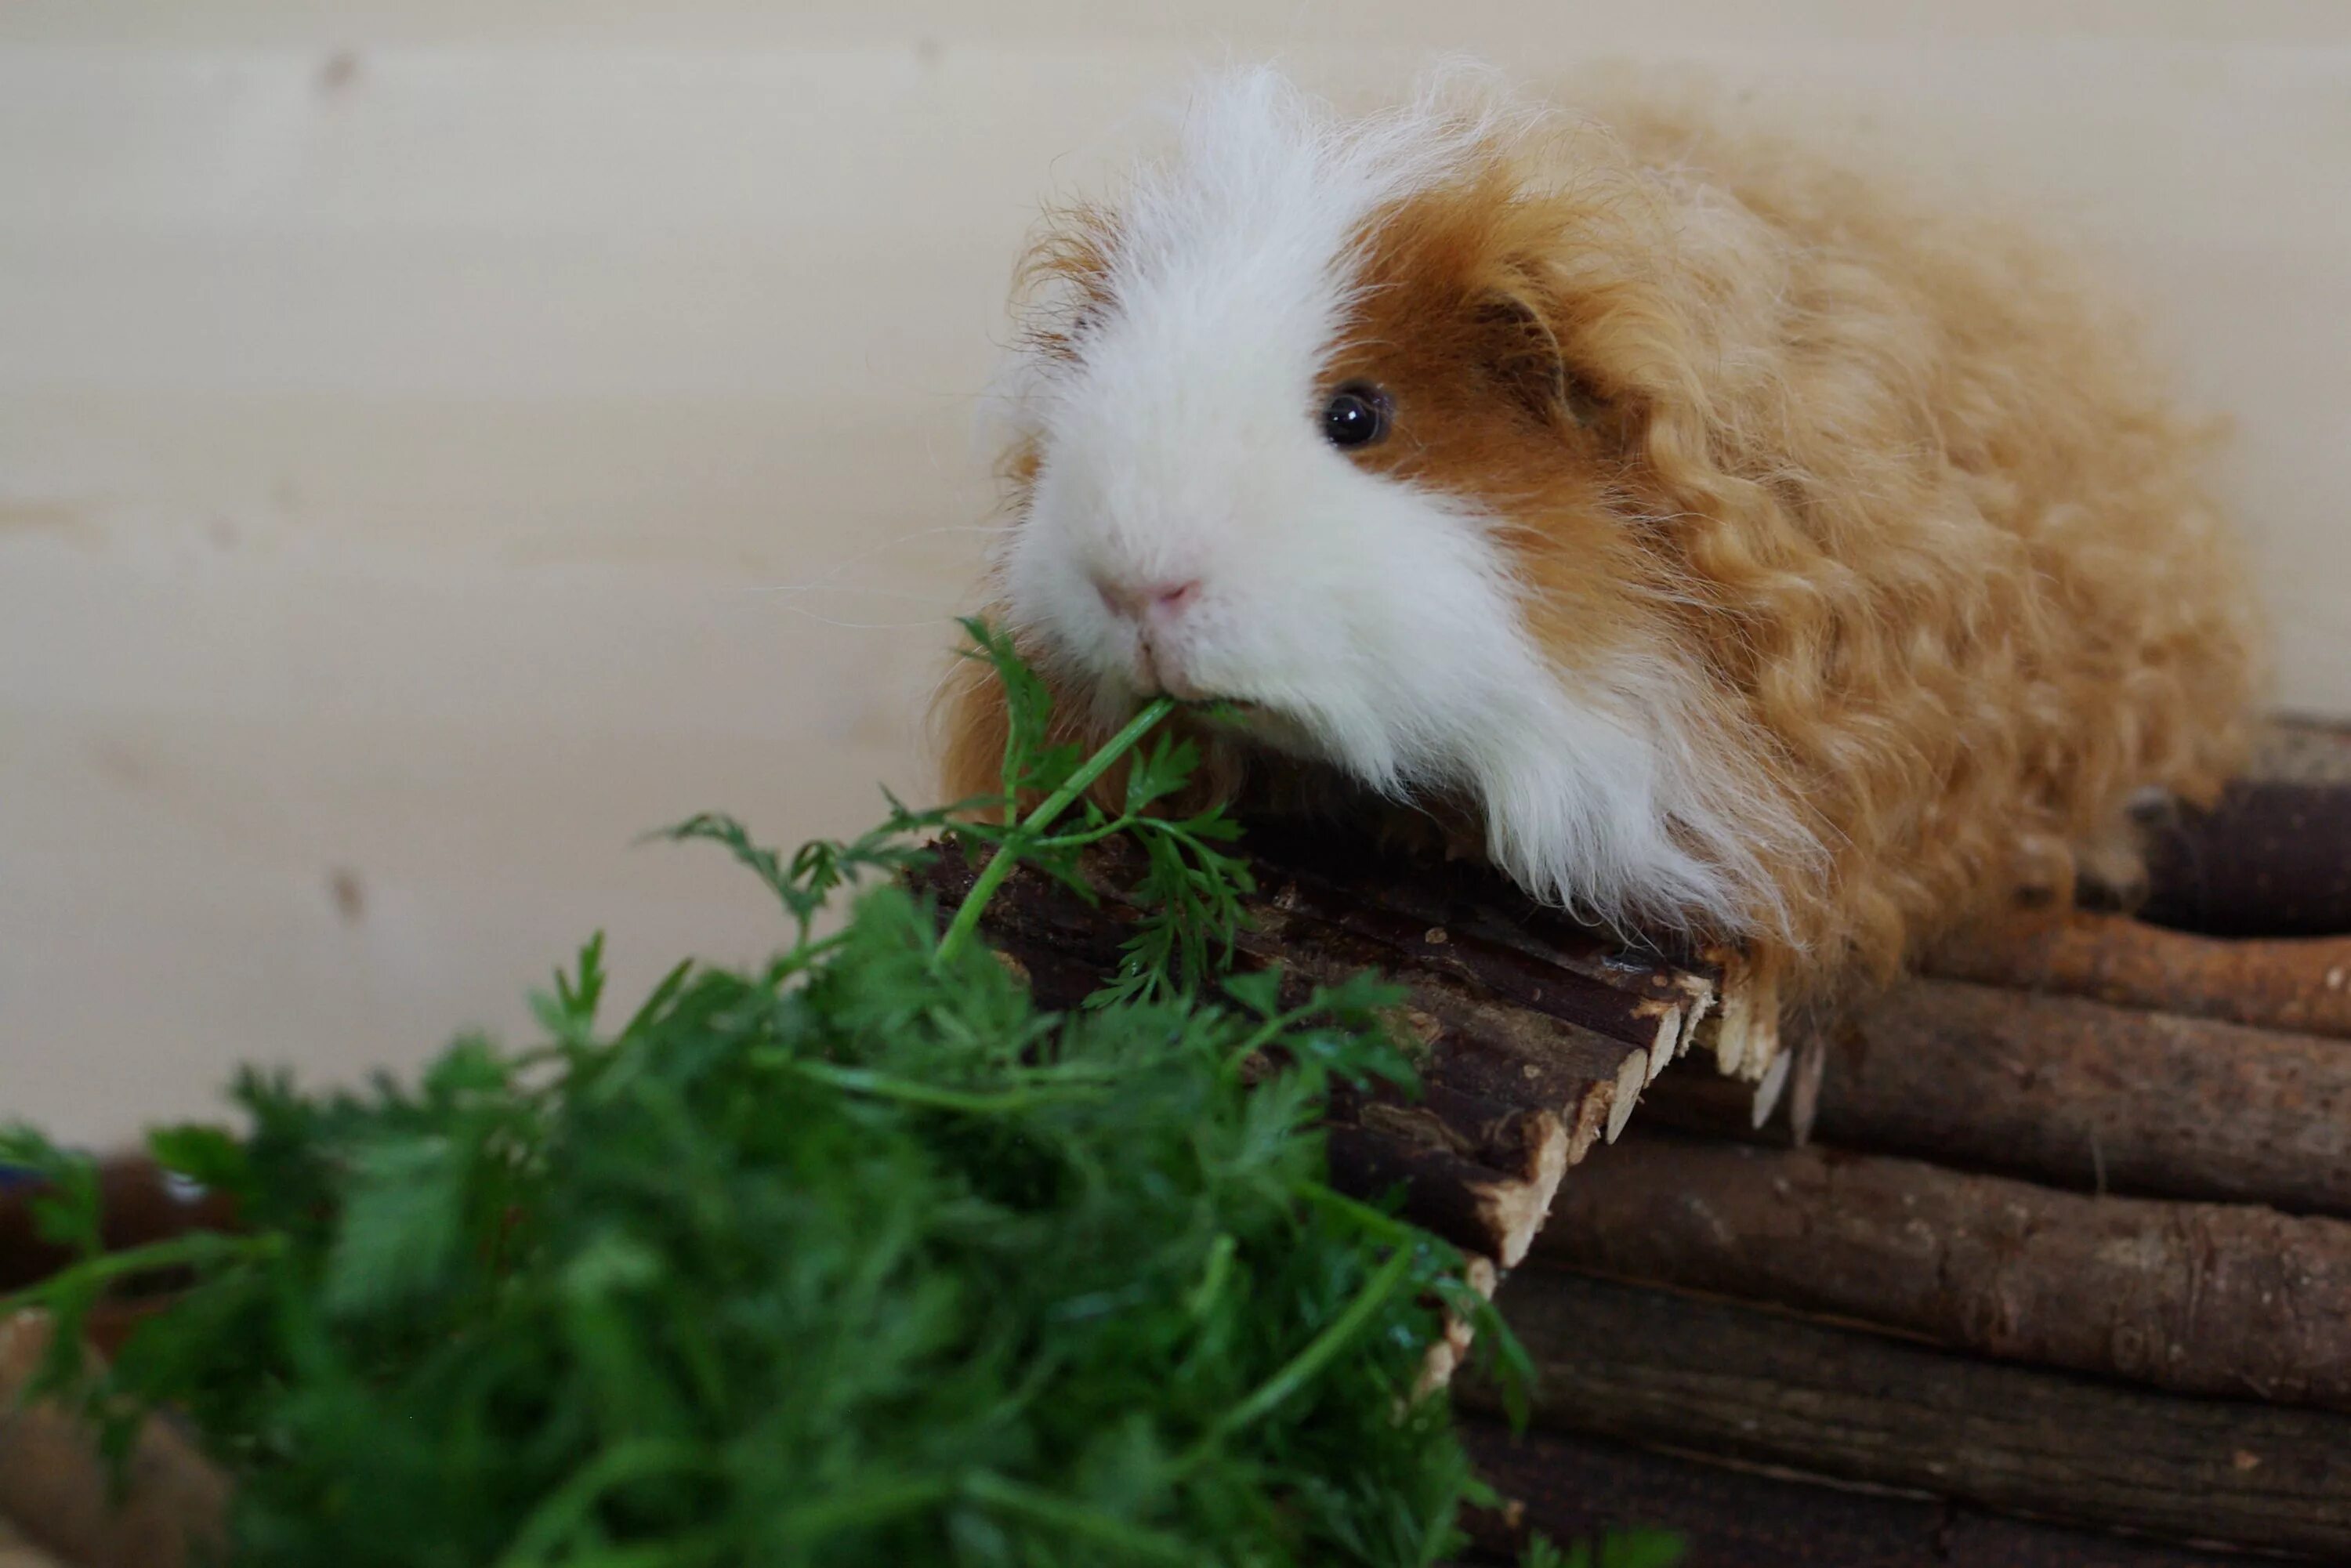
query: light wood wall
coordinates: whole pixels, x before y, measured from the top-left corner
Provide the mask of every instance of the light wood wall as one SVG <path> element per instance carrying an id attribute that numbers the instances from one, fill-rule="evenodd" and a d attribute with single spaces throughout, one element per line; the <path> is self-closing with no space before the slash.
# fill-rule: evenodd
<path id="1" fill-rule="evenodd" d="M 1040 196 L 1077 188 L 1136 141 L 1198 66 L 1279 53 L 1324 86 L 1399 80 L 1436 51 L 1470 51 L 1533 77 L 1602 59 L 1678 62 L 1831 107 L 1857 128 L 1979 172 L 2103 245 L 2145 299 L 2199 397 L 2241 424 L 2227 487 L 2257 535 L 2294 705 L 2351 710 L 2351 5 L 2334 0 L 1978 0 L 1978 4 L 1345 0 L 1128 5 L 1102 0 L 17 0 L 0 9 L 0 1109 L 103 1140 L 154 1117 L 199 1112 L 236 1059 L 288 1060 L 319 1074 L 411 1062 L 464 1024 L 518 1029 L 520 988 L 602 923 L 627 992 L 683 952 L 753 957 L 776 932 L 759 896 L 706 852 L 631 846 L 635 833 L 707 806 L 733 809 L 777 841 L 862 825 L 881 780 L 920 793 L 914 722 L 979 545 L 990 492 L 971 434 L 1013 253 Z"/>

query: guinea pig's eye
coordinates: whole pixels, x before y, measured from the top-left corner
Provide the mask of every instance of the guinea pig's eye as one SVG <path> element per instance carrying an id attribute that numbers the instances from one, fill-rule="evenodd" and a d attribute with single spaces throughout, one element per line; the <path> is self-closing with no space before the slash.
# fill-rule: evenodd
<path id="1" fill-rule="evenodd" d="M 1354 381 L 1342 384 L 1332 394 L 1323 411 L 1323 432 L 1332 444 L 1343 449 L 1360 447 L 1379 442 L 1387 434 L 1393 413 L 1393 402 L 1384 389 L 1367 382 Z"/>

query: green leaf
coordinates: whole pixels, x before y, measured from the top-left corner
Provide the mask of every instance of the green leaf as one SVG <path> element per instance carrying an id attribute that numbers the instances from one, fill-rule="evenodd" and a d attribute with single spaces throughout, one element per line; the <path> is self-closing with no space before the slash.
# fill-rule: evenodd
<path id="1" fill-rule="evenodd" d="M 43 1240 L 85 1256 L 94 1256 L 103 1249 L 97 1161 L 89 1156 L 62 1150 L 33 1128 L 21 1124 L 0 1125 L 0 1166 L 15 1166 L 33 1174 L 39 1182 L 28 1206 L 36 1235 Z"/>
<path id="2" fill-rule="evenodd" d="M 225 1129 L 212 1125 L 184 1124 L 154 1129 L 148 1134 L 148 1150 L 161 1166 L 206 1188 L 217 1190 L 248 1202 L 256 1194 L 253 1166 L 244 1145 Z"/>
<path id="3" fill-rule="evenodd" d="M 248 1069 L 234 1090 L 248 1134 L 172 1127 L 152 1143 L 167 1167 L 238 1194 L 241 1230 L 81 1260 L 33 1291 L 60 1325 L 47 1382 L 126 1444 L 143 1412 L 168 1406 L 236 1480 L 226 1556 L 245 1568 L 487 1563 L 657 1568 L 787 1561 L 823 1568 L 892 1562 L 1039 1568 L 1120 1562 L 1422 1566 L 1458 1548 L 1457 1510 L 1479 1490 L 1438 1398 L 1411 1393 L 1450 1308 L 1507 1366 L 1512 1346 L 1452 1249 L 1394 1215 L 1331 1192 L 1321 1125 L 1329 1084 L 1412 1078 L 1381 1021 L 1396 993 L 1367 977 L 1318 989 L 1284 1011 L 1278 976 L 1227 974 L 1249 871 L 1223 814 L 1158 818 L 1196 760 L 1190 746 L 1152 734 L 1174 705 L 1155 700 L 1091 754 L 1054 743 L 1049 695 L 1000 637 L 973 629 L 1013 690 L 1007 792 L 1042 797 L 1019 821 L 962 824 L 894 801 L 871 831 L 776 852 L 727 816 L 695 817 L 668 835 L 720 843 L 777 897 L 796 928 L 783 951 L 751 969 L 680 963 L 613 1035 L 596 1028 L 609 980 L 600 936 L 532 1001 L 550 1042 L 513 1056 L 482 1037 L 460 1039 L 416 1074 L 326 1094 Z M 1084 847 L 1113 832 L 1135 835 L 1146 861 L 1146 907 L 1116 1001 L 1050 1015 L 980 945 L 988 891 L 1017 867 L 1072 877 Z M 28 1134 L 0 1135 L 0 1155 L 50 1177 L 45 1225 L 89 1250 L 98 1246 L 95 1166 Z M 950 828 L 994 855 L 951 922 L 891 878 Z M 78 1362 L 79 1330 L 93 1304 L 169 1269 L 176 1293 L 105 1368 Z M 1132 763 L 1123 810 L 1087 794 L 1123 758 Z M 1234 1062 L 1258 1055 L 1282 1070 L 1247 1084 Z"/>
<path id="4" fill-rule="evenodd" d="M 1148 752 L 1138 755 L 1128 775 L 1124 809 L 1127 815 L 1141 815 L 1150 805 L 1179 789 L 1198 766 L 1198 751 L 1196 744 L 1163 733 Z"/>
<path id="5" fill-rule="evenodd" d="M 1636 1529 L 1612 1531 L 1604 1538 L 1600 1552 L 1601 1568 L 1673 1568 L 1683 1560 L 1686 1549 L 1682 1537 L 1672 1532 L 1650 1529 Z"/>
<path id="6" fill-rule="evenodd" d="M 326 1260 L 321 1302 L 329 1313 L 343 1318 L 392 1312 L 442 1287 L 466 1245 L 465 1172 L 448 1134 L 430 1133 L 391 1140 L 359 1150 L 335 1244 Z"/>
<path id="7" fill-rule="evenodd" d="M 1230 974 L 1223 979 L 1223 988 L 1226 994 L 1259 1018 L 1270 1018 L 1279 1011 L 1279 994 L 1282 975 L 1278 967 L 1260 970 Z"/>

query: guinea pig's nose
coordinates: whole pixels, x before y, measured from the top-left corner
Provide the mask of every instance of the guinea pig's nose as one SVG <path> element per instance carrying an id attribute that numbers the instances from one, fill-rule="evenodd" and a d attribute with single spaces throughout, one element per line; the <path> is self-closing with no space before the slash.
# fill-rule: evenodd
<path id="1" fill-rule="evenodd" d="M 1093 580 L 1098 592 L 1113 614 L 1137 621 L 1162 621 L 1173 618 L 1198 599 L 1201 586 L 1198 580 L 1160 580 L 1135 586 L 1096 574 Z"/>

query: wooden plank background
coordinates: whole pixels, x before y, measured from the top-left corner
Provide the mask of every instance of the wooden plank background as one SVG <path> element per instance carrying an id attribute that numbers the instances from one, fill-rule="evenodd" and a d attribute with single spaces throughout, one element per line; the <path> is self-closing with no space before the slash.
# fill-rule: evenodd
<path id="1" fill-rule="evenodd" d="M 2295 706 L 2351 710 L 2351 8 L 2335 0 L 1995 0 L 1976 4 L 1353 0 L 1138 5 L 1081 0 L 16 0 L 0 10 L 0 1111 L 107 1141 L 153 1117 L 200 1112 L 235 1060 L 290 1061 L 324 1075 L 412 1061 L 465 1024 L 518 1029 L 520 986 L 602 923 L 628 992 L 684 951 L 752 957 L 775 934 L 760 897 L 704 853 L 631 845 L 636 832 L 707 806 L 733 809 L 774 840 L 862 826 L 880 779 L 920 794 L 915 719 L 980 543 L 991 493 L 972 433 L 1012 256 L 1040 196 L 1080 188 L 1138 141 L 1200 66 L 1278 53 L 1321 86 L 1395 82 L 1440 50 L 1483 54 L 1531 78 L 1608 60 L 1668 64 L 1809 101 L 1865 135 L 1995 183 L 2098 245 L 2144 300 L 2199 399 L 2241 424 L 2226 487 L 2256 535 Z"/>

